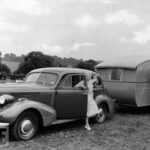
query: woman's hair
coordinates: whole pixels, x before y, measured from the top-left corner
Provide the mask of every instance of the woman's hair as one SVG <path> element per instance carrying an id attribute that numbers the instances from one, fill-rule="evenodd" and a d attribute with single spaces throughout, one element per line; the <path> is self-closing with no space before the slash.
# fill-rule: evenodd
<path id="1" fill-rule="evenodd" d="M 86 73 L 86 79 L 89 80 L 91 79 L 91 74 L 90 73 Z"/>

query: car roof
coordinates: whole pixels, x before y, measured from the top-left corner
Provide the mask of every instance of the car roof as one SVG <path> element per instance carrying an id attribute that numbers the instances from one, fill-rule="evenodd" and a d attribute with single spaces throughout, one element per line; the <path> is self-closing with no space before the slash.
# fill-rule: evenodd
<path id="1" fill-rule="evenodd" d="M 150 56 L 148 56 L 140 55 L 141 56 L 138 55 L 134 56 L 128 56 L 119 58 L 106 61 L 103 62 L 95 66 L 96 69 L 103 68 L 117 68 L 132 69 L 136 69 L 137 67 L 138 66 L 142 63 L 148 61 L 150 61 Z"/>
<path id="2" fill-rule="evenodd" d="M 89 73 L 94 73 L 94 72 L 89 70 L 76 68 L 69 68 L 65 67 L 67 68 L 63 67 L 48 67 L 46 68 L 42 68 L 36 69 L 30 72 L 30 73 L 37 72 L 44 72 L 53 73 L 60 74 L 75 73 L 86 73 L 84 74 Z"/>

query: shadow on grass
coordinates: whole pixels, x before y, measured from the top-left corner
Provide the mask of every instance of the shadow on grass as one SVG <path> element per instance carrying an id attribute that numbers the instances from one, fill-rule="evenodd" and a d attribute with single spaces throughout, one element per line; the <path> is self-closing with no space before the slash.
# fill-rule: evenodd
<path id="1" fill-rule="evenodd" d="M 37 136 L 33 138 L 33 140 L 38 141 L 40 139 L 42 139 L 46 137 L 53 136 L 53 135 L 57 137 L 58 136 L 63 137 L 69 133 L 73 134 L 78 132 L 79 133 L 85 132 L 87 130 L 84 127 L 85 123 L 85 119 L 78 119 L 80 120 L 73 121 L 71 122 L 58 124 L 52 125 L 45 127 L 41 127 L 38 131 Z M 90 120 L 90 125 L 92 125 L 92 127 L 95 123 L 96 124 L 93 119 L 92 117 Z M 10 142 L 13 143 L 17 142 L 17 140 L 11 139 L 10 138 Z M 106 121 L 110 121 L 110 117 L 108 117 Z"/>
<path id="2" fill-rule="evenodd" d="M 79 132 L 83 132 L 81 131 L 86 130 L 84 127 L 85 123 L 85 119 L 82 119 L 78 120 L 66 123 L 52 125 L 47 127 L 43 127 L 40 131 L 39 129 L 39 135 L 41 136 L 51 134 L 56 134 L 62 132 L 71 132 L 69 131 L 76 132 L 78 130 Z M 98 124 L 99 123 L 95 123 L 93 118 L 90 118 L 90 125 Z M 112 118 L 112 116 L 108 116 L 105 122 L 103 123 L 110 121 Z"/>
<path id="3" fill-rule="evenodd" d="M 52 134 L 58 133 L 62 131 L 66 131 L 77 130 L 78 129 L 79 131 L 82 127 L 83 128 L 85 120 L 84 122 L 84 119 L 82 119 L 80 120 L 74 121 L 66 123 L 52 125 L 47 127 L 43 127 L 40 131 L 39 129 L 39 134 L 41 135 L 45 135 L 49 133 Z"/>

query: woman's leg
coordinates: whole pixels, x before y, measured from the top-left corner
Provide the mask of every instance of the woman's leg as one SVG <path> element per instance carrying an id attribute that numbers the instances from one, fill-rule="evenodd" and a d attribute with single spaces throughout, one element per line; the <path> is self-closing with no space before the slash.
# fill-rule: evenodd
<path id="1" fill-rule="evenodd" d="M 86 117 L 85 122 L 85 127 L 87 130 L 91 130 L 89 123 L 89 119 L 90 118 Z"/>

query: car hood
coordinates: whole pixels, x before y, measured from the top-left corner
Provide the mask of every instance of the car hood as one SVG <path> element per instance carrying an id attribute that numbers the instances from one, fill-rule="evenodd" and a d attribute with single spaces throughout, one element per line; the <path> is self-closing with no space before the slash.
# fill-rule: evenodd
<path id="1" fill-rule="evenodd" d="M 52 89 L 52 87 L 41 85 L 43 84 L 31 83 L 3 83 L 1 84 L 0 85 L 0 93 L 11 93 L 16 92 L 14 93 L 27 92 L 50 92 Z"/>

